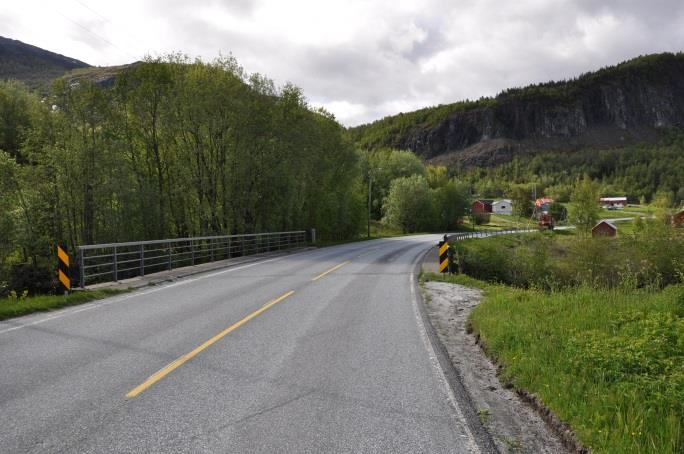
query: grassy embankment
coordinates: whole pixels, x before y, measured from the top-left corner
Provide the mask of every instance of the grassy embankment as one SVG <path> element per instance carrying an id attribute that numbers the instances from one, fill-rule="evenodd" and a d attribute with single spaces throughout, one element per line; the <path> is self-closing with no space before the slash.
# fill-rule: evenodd
<path id="1" fill-rule="evenodd" d="M 571 425 L 581 442 L 597 453 L 684 453 L 684 292 L 683 275 L 666 287 L 663 277 L 655 277 L 646 284 L 631 271 L 616 280 L 595 281 L 589 276 L 571 278 L 573 285 L 565 286 L 552 285 L 550 290 L 534 284 L 525 288 L 478 280 L 464 275 L 445 276 L 427 275 L 425 279 L 442 280 L 485 289 L 485 300 L 472 313 L 470 321 L 472 327 L 481 337 L 490 355 L 503 366 L 502 380 L 537 395 L 557 416 Z M 580 242 L 585 249 L 591 240 L 564 236 L 558 241 L 554 240 L 550 248 L 557 254 L 573 242 Z M 484 243 L 491 243 L 500 249 L 502 237 L 461 242 L 477 249 L 479 255 L 490 250 Z M 526 236 L 532 245 L 545 235 L 538 234 Z M 658 257 L 653 257 L 653 264 L 669 256 Z M 626 254 L 614 243 L 610 248 Z M 655 270 L 665 276 L 669 270 Z M 679 237 L 677 248 L 681 246 L 684 238 Z M 556 268 L 568 270 L 567 266 L 560 264 Z M 563 261 L 562 256 L 556 256 L 555 261 Z"/>
<path id="2" fill-rule="evenodd" d="M 26 315 L 35 312 L 55 310 L 59 308 L 81 304 L 119 294 L 125 292 L 120 290 L 104 289 L 99 290 L 79 291 L 72 293 L 67 296 L 49 295 L 0 299 L 0 320 Z"/>
<path id="3" fill-rule="evenodd" d="M 474 230 L 479 231 L 506 230 L 511 229 L 518 229 L 537 228 L 537 222 L 528 218 L 511 215 L 497 214 L 491 214 L 489 222 L 479 225 L 473 225 L 472 220 L 468 217 L 465 218 L 460 230 L 470 231 Z"/>

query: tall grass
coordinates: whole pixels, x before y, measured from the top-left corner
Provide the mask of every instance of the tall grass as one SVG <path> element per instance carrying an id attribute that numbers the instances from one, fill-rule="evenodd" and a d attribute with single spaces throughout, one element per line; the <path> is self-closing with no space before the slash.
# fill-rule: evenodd
<path id="1" fill-rule="evenodd" d="M 99 289 L 101 290 L 79 291 L 72 293 L 67 296 L 50 295 L 29 297 L 22 297 L 4 298 L 0 299 L 0 320 L 26 315 L 34 312 L 54 310 L 63 307 L 81 304 L 94 300 L 108 297 L 124 292 L 120 290 L 108 289 Z"/>
<path id="2" fill-rule="evenodd" d="M 672 286 L 661 292 L 617 289 L 601 290 L 586 287 L 550 292 L 527 290 L 495 285 L 488 287 L 486 301 L 475 309 L 471 317 L 472 326 L 480 335 L 492 356 L 504 366 L 502 379 L 536 394 L 563 420 L 571 425 L 582 442 L 596 452 L 615 453 L 684 453 L 684 285 Z"/>

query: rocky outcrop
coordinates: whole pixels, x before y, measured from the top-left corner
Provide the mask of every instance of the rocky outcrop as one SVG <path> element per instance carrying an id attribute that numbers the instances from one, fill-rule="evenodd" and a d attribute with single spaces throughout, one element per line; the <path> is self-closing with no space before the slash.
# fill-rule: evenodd
<path id="1" fill-rule="evenodd" d="M 684 125 L 684 55 L 662 54 L 638 59 L 566 82 L 541 85 L 505 92 L 480 107 L 456 110 L 435 124 L 417 124 L 405 129 L 403 136 L 392 139 L 400 148 L 409 149 L 427 160 L 452 165 L 495 165 L 509 159 L 517 153 L 541 149 L 568 149 L 587 146 L 620 146 L 631 141 L 648 141 L 656 139 L 658 128 Z"/>

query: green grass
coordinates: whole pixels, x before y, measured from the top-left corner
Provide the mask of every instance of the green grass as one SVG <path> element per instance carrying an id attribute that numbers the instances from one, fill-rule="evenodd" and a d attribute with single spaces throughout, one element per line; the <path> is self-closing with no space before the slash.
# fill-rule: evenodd
<path id="1" fill-rule="evenodd" d="M 537 222 L 528 218 L 523 218 L 511 215 L 496 214 L 492 214 L 490 218 L 490 222 L 486 225 L 497 227 L 501 229 L 521 228 L 537 228 Z"/>
<path id="2" fill-rule="evenodd" d="M 471 314 L 470 325 L 482 338 L 490 355 L 503 366 L 502 381 L 536 394 L 557 415 L 572 426 L 582 443 L 598 453 L 684 453 L 684 285 L 671 286 L 661 291 L 616 289 L 606 290 L 582 287 L 553 292 L 520 289 L 478 281 L 462 276 L 444 276 L 429 274 L 422 279 L 446 281 L 484 288 L 486 298 Z"/>
<path id="3" fill-rule="evenodd" d="M 81 304 L 98 299 L 104 298 L 126 292 L 121 290 L 105 289 L 100 290 L 78 291 L 65 296 L 38 296 L 22 298 L 8 298 L 0 299 L 0 320 L 26 315 L 35 312 L 55 310 L 59 308 Z"/>

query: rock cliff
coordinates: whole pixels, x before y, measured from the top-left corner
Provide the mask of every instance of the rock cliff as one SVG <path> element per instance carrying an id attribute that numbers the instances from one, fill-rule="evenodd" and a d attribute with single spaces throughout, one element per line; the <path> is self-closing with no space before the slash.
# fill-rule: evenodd
<path id="1" fill-rule="evenodd" d="M 684 54 L 659 54 L 639 58 L 564 82 L 555 82 L 506 91 L 494 98 L 464 105 L 457 104 L 422 110 L 420 115 L 404 114 L 399 117 L 389 117 L 352 132 L 360 145 L 365 147 L 390 146 L 411 150 L 428 161 L 450 165 L 495 165 L 511 159 L 515 154 L 544 149 L 570 149 L 589 146 L 611 147 L 637 141 L 651 141 L 657 138 L 658 128 L 684 125 Z"/>

